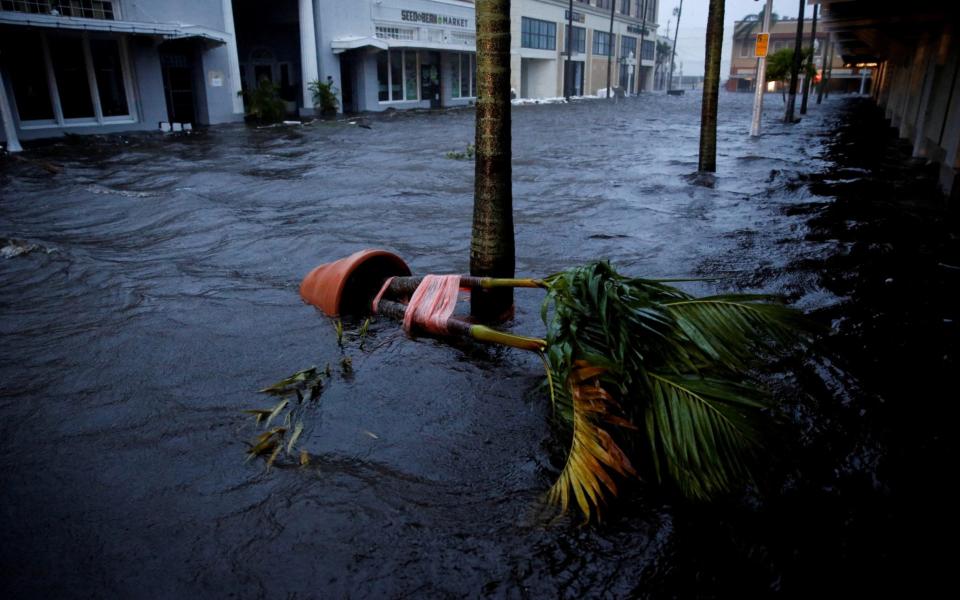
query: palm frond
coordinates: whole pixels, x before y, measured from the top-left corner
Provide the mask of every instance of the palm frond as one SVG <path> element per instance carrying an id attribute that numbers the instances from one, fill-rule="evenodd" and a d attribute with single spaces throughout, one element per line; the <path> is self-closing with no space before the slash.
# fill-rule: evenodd
<path id="1" fill-rule="evenodd" d="M 618 471 L 596 456 L 597 449 L 609 452 L 606 426 L 611 418 L 641 426 L 622 442 L 626 448 L 640 449 L 640 458 L 660 483 L 673 482 L 688 498 L 707 499 L 734 488 L 749 477 L 749 463 L 759 443 L 766 399 L 763 390 L 749 384 L 751 370 L 759 359 L 806 340 L 810 328 L 801 313 L 776 302 L 771 296 L 725 295 L 697 298 L 663 281 L 624 277 L 606 262 L 595 262 L 546 277 L 547 297 L 540 312 L 547 329 L 545 359 L 557 416 L 573 433 L 566 466 L 550 492 L 550 499 L 566 509 L 573 499 L 587 518 L 599 511 L 606 495 L 616 494 L 610 475 L 633 471 Z"/>
<path id="2" fill-rule="evenodd" d="M 753 388 L 724 381 L 650 373 L 650 396 L 644 420 L 649 450 L 655 464 L 655 472 L 659 481 L 672 480 L 686 496 L 707 500 L 750 477 L 746 459 L 760 444 L 760 416 L 757 410 L 766 404 L 762 392 Z"/>
<path id="3" fill-rule="evenodd" d="M 633 427 L 630 423 L 617 415 L 618 409 L 614 397 L 600 385 L 600 377 L 605 370 L 579 361 L 565 383 L 570 398 L 572 409 L 572 434 L 571 443 L 564 468 L 548 493 L 548 500 L 566 512 L 573 498 L 587 521 L 594 515 L 598 520 L 602 518 L 601 510 L 608 494 L 616 497 L 618 491 L 613 475 L 625 476 L 636 474 L 628 458 L 605 428 L 610 426 Z"/>
<path id="4" fill-rule="evenodd" d="M 796 311 L 776 302 L 774 297 L 754 295 L 722 295 L 700 298 L 695 298 L 666 303 L 665 307 L 690 341 L 709 358 L 712 364 L 720 364 L 733 371 L 745 370 L 755 359 L 759 350 L 774 346 L 789 347 L 801 340 L 805 332 L 811 330 L 811 325 Z"/>

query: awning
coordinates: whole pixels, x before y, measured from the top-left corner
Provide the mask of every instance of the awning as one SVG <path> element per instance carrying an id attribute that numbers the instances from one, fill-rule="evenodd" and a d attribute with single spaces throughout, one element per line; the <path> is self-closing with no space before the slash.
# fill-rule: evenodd
<path id="1" fill-rule="evenodd" d="M 124 33 L 128 34 L 157 36 L 167 39 L 200 38 L 220 44 L 227 43 L 227 33 L 193 25 L 177 23 L 156 23 L 65 17 L 37 14 L 9 12 L 0 12 L 0 25 L 8 25 L 70 30 Z"/>
<path id="2" fill-rule="evenodd" d="M 387 50 L 389 46 L 384 40 L 372 37 L 347 37 L 335 39 L 331 42 L 331 46 L 335 54 L 339 54 L 349 50 L 365 47 L 374 47 L 383 50 Z"/>

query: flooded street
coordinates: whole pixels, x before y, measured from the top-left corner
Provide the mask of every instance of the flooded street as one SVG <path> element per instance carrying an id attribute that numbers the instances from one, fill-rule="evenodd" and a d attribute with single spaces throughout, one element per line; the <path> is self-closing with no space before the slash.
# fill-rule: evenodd
<path id="1" fill-rule="evenodd" d="M 468 271 L 474 163 L 445 157 L 473 141 L 474 111 L 384 114 L 353 124 L 342 121 L 283 128 L 219 127 L 182 136 L 144 135 L 66 139 L 27 151 L 28 162 L 0 159 L 0 436 L 0 561 L 8 597 L 548 598 L 751 595 L 779 590 L 789 595 L 931 586 L 948 564 L 931 544 L 946 528 L 954 403 L 948 378 L 957 367 L 959 262 L 958 223 L 935 192 L 936 172 L 911 162 L 868 99 L 832 97 L 793 127 L 778 123 L 780 97 L 768 96 L 764 136 L 748 138 L 752 95 L 721 95 L 716 178 L 696 178 L 700 94 L 514 107 L 514 198 L 519 276 L 542 276 L 593 259 L 608 258 L 623 272 L 648 277 L 721 277 L 687 286 L 692 292 L 739 291 L 779 293 L 832 329 L 815 355 L 777 365 L 767 377 L 779 396 L 778 422 L 756 489 L 711 506 L 690 505 L 641 486 L 602 527 L 580 527 L 577 517 L 554 519 L 540 501 L 559 470 L 563 442 L 551 429 L 540 361 L 526 354 L 408 339 L 394 322 L 375 320 L 365 341 L 350 322 L 342 350 L 331 321 L 299 299 L 299 281 L 313 267 L 370 246 L 394 250 L 419 274 Z M 261 460 L 245 461 L 247 444 L 260 430 L 245 409 L 271 408 L 275 401 L 256 391 L 302 368 L 330 364 L 334 373 L 321 398 L 305 411 L 301 445 L 313 458 L 307 468 L 284 456 L 269 472 Z M 517 291 L 516 332 L 541 336 L 539 290 Z M 38 168 L 39 160 L 64 166 L 58 175 Z M 341 372 L 342 356 L 352 359 L 353 373 Z"/>

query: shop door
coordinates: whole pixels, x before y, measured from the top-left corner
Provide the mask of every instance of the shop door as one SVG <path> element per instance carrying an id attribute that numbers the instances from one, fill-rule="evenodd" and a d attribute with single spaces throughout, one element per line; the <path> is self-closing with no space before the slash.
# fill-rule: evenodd
<path id="1" fill-rule="evenodd" d="M 572 61 L 572 75 L 573 89 L 572 94 L 576 96 L 583 96 L 584 74 L 584 61 Z"/>
<path id="2" fill-rule="evenodd" d="M 438 66 L 434 64 L 432 65 L 423 64 L 421 67 L 421 99 L 430 101 L 430 108 L 439 108 L 441 105 L 440 90 L 440 79 Z"/>
<path id="3" fill-rule="evenodd" d="M 169 122 L 196 123 L 195 108 L 194 74 L 191 62 L 186 55 L 174 54 L 161 54 L 161 62 L 168 117 Z"/>

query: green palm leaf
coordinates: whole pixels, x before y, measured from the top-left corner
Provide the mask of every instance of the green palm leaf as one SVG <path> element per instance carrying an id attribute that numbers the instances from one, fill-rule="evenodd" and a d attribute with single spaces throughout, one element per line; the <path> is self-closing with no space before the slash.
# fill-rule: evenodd
<path id="1" fill-rule="evenodd" d="M 606 496 L 617 493 L 611 475 L 634 474 L 633 467 L 619 469 L 604 460 L 598 449 L 609 452 L 607 441 L 623 434 L 619 425 L 639 425 L 629 432 L 632 465 L 642 461 L 657 482 L 674 484 L 686 497 L 705 500 L 731 490 L 750 478 L 750 462 L 759 447 L 768 398 L 762 389 L 750 383 L 750 373 L 760 358 L 807 341 L 809 327 L 802 314 L 761 295 L 725 295 L 697 298 L 663 281 L 624 277 L 606 262 L 596 262 L 564 271 L 545 279 L 548 294 L 540 312 L 547 328 L 545 360 L 557 415 L 572 437 L 566 464 L 547 497 L 565 510 L 574 500 L 586 518 L 598 517 Z"/>

